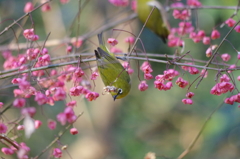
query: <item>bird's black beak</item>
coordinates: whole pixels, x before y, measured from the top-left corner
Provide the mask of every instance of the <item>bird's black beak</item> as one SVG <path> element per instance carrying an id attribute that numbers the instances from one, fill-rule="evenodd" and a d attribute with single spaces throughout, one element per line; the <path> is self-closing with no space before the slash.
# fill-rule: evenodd
<path id="1" fill-rule="evenodd" d="M 114 102 L 117 98 L 118 94 L 116 95 L 113 96 Z"/>

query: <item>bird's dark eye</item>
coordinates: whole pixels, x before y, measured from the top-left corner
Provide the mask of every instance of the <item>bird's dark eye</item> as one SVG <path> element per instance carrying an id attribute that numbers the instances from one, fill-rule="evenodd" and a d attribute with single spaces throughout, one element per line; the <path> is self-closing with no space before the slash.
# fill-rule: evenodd
<path id="1" fill-rule="evenodd" d="M 123 92 L 121 88 L 118 89 L 118 94 L 122 94 Z"/>

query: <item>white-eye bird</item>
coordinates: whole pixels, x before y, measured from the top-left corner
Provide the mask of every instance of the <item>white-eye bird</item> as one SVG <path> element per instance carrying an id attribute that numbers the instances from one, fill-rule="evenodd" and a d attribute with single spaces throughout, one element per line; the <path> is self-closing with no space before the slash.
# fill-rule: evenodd
<path id="1" fill-rule="evenodd" d="M 170 27 L 168 23 L 165 10 L 159 2 L 155 0 L 137 0 L 137 11 L 138 17 L 142 23 L 146 23 L 146 27 L 153 31 L 155 33 L 162 38 L 162 39 L 166 44 L 166 41 L 170 32 Z M 154 6 L 155 8 L 151 15 L 150 14 Z M 149 19 L 148 19 L 147 23 L 146 21 L 148 17 L 150 15 Z"/>
<path id="2" fill-rule="evenodd" d="M 101 32 L 101 34 L 98 34 L 98 38 L 100 46 L 95 50 L 95 54 L 100 75 L 105 86 L 104 90 L 112 95 L 113 99 L 119 99 L 125 97 L 129 92 L 131 88 L 131 82 L 130 77 L 126 70 L 125 69 L 115 56 L 114 54 L 109 51 L 105 44 Z"/>

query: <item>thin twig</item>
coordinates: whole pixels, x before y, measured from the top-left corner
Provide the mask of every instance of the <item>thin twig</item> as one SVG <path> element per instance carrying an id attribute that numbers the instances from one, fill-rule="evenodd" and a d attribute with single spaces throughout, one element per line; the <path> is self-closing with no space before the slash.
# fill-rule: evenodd
<path id="1" fill-rule="evenodd" d="M 195 144 L 202 133 L 207 124 L 210 120 L 212 116 L 217 110 L 221 108 L 224 103 L 222 102 L 217 108 L 213 110 L 213 111 L 208 117 L 202 126 L 200 130 L 196 136 L 192 141 L 188 147 L 179 155 L 177 159 L 181 159 L 189 153 Z"/>
<path id="2" fill-rule="evenodd" d="M 42 151 L 39 155 L 35 156 L 34 159 L 37 159 L 42 155 L 56 142 L 65 134 L 70 127 L 70 125 L 71 127 L 73 123 L 71 124 L 69 124 L 69 125 L 65 127 L 65 130 L 60 132 L 56 138 L 43 150 Z M 83 113 L 84 112 L 81 113 L 78 115 L 76 120 L 74 121 L 78 121 L 77 120 Z"/>
<path id="3" fill-rule="evenodd" d="M 65 38 L 60 40 L 58 39 L 48 40 L 45 46 L 45 47 L 49 47 L 58 45 L 68 43 L 74 43 L 76 40 L 76 38 L 81 38 L 83 40 L 87 39 L 96 35 L 100 32 L 104 32 L 102 31 L 107 30 L 116 26 L 123 23 L 136 18 L 137 16 L 137 14 L 136 13 L 132 13 L 132 14 L 124 18 L 117 21 L 114 21 L 110 23 L 108 23 L 99 28 L 82 35 L 78 37 L 70 38 Z M 27 43 L 19 43 L 17 48 L 16 43 L 12 43 L 9 45 L 4 45 L 0 46 L 0 51 L 11 50 L 17 50 L 19 46 L 19 49 L 25 49 L 29 47 L 25 44 Z M 38 43 L 40 46 L 43 45 L 44 41 L 39 41 Z"/>
<path id="4" fill-rule="evenodd" d="M 32 11 L 25 14 L 16 20 L 2 31 L 1 33 L 0 31 L 0 36 L 10 29 L 12 27 L 18 23 L 20 21 L 26 17 L 30 15 L 28 14 L 30 14 L 35 11 L 39 8 L 46 4 L 47 3 L 51 2 L 53 0 L 49 0 L 41 4 L 32 10 Z"/>

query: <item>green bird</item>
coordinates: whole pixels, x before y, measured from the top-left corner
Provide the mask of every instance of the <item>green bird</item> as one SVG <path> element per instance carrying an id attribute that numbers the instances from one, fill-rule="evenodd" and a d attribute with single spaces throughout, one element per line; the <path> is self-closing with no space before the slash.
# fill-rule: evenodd
<path id="1" fill-rule="evenodd" d="M 166 13 L 160 2 L 153 0 L 137 0 L 137 11 L 138 17 L 142 23 L 145 23 L 149 15 L 151 16 L 149 18 L 146 24 L 146 27 L 153 31 L 156 34 L 161 37 L 165 44 L 170 32 L 170 28 L 166 17 Z M 150 14 L 153 8 L 154 6 L 155 8 L 151 15 Z"/>
<path id="2" fill-rule="evenodd" d="M 131 88 L 131 82 L 130 77 L 126 70 L 125 69 L 115 56 L 114 54 L 109 51 L 105 44 L 101 32 L 101 34 L 98 34 L 98 38 L 100 46 L 95 50 L 95 54 L 100 75 L 104 84 L 105 85 L 104 90 L 112 95 L 113 99 L 119 99 L 125 97 L 129 92 Z"/>

